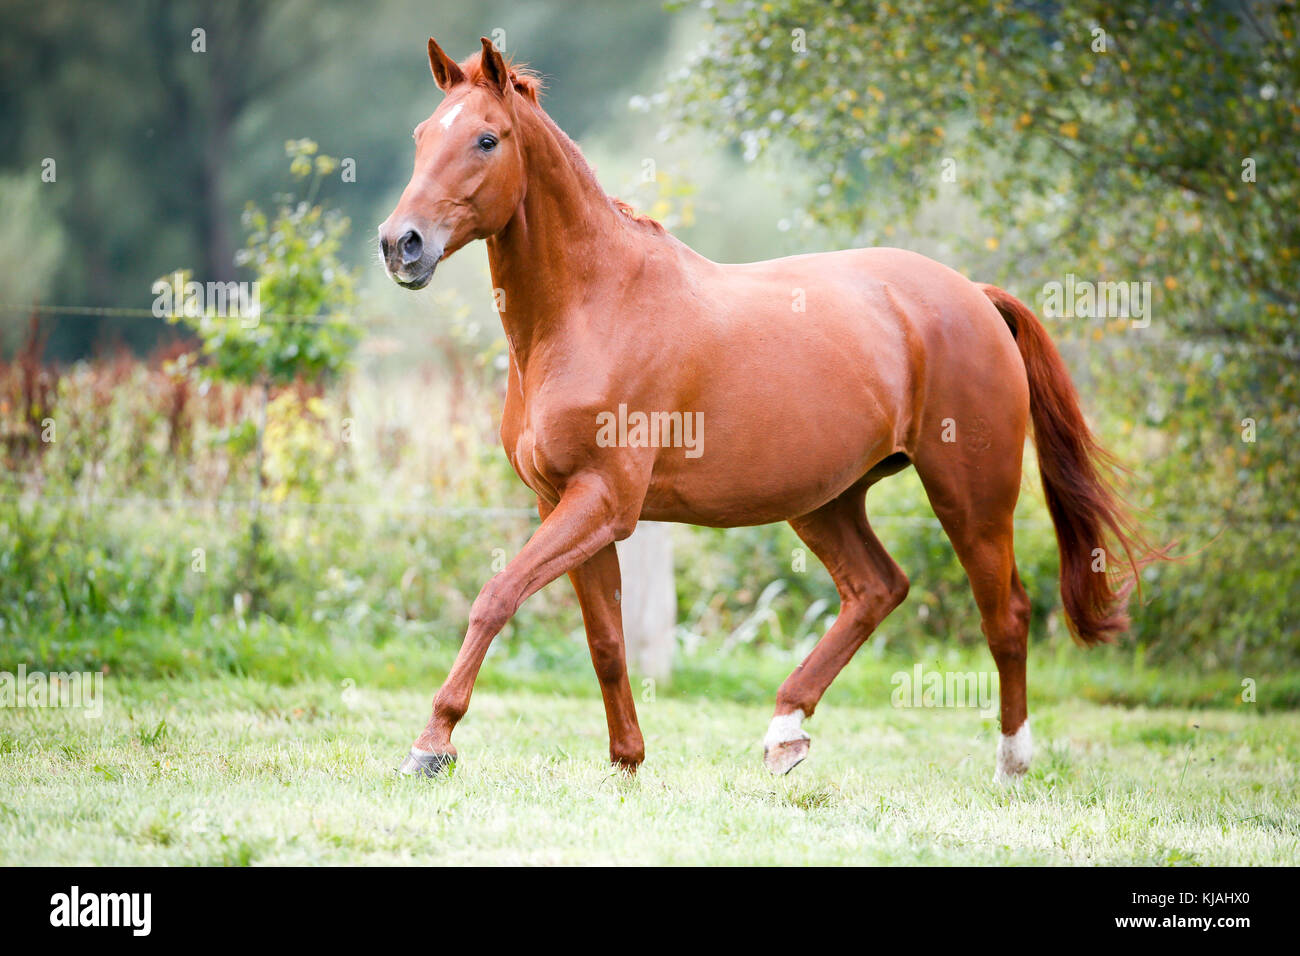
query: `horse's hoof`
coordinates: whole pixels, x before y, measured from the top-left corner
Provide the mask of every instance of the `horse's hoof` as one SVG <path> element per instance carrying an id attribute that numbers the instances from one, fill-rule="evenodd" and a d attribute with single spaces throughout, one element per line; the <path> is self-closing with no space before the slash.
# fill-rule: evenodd
<path id="1" fill-rule="evenodd" d="M 764 755 L 764 763 L 774 775 L 785 775 L 806 758 L 810 748 L 809 735 L 800 728 L 805 716 L 803 709 L 796 709 L 791 712 L 774 716 L 763 739 Z"/>
<path id="2" fill-rule="evenodd" d="M 412 748 L 405 759 L 397 769 L 397 773 L 406 776 L 436 777 L 450 767 L 454 766 L 456 759 L 456 755 L 452 753 L 443 753 L 423 751 Z"/>
<path id="3" fill-rule="evenodd" d="M 764 763 L 771 773 L 778 776 L 787 774 L 807 757 L 810 749 L 810 739 L 805 737 L 785 741 L 764 747 Z"/>

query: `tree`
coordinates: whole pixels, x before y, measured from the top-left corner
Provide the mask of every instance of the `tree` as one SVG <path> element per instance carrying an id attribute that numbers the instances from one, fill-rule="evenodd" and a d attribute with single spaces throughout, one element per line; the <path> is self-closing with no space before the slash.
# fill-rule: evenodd
<path id="1" fill-rule="evenodd" d="M 200 308 L 190 308 L 191 301 L 177 298 L 168 321 L 189 325 L 202 342 L 202 376 L 255 387 L 259 395 L 258 416 L 250 436 L 255 450 L 255 488 L 250 525 L 249 588 L 256 596 L 262 555 L 261 505 L 266 483 L 264 450 L 270 389 L 300 380 L 316 383 L 335 377 L 346 368 L 361 332 L 347 311 L 354 301 L 355 274 L 339 259 L 340 247 L 350 225 L 346 216 L 313 202 L 322 180 L 337 168 L 336 159 L 319 153 L 315 141 L 300 140 L 286 143 L 292 177 L 310 183 L 305 199 L 284 196 L 272 216 L 250 202 L 242 218 L 249 237 L 235 263 L 252 268 L 255 276 L 253 307 L 245 299 L 218 309 L 209 301 Z M 158 287 L 166 291 L 170 280 L 163 279 Z"/>
<path id="2" fill-rule="evenodd" d="M 157 259 L 179 253 L 201 269 L 205 281 L 231 279 L 238 203 L 230 201 L 248 177 L 231 158 L 236 152 L 235 128 L 247 112 L 299 80 L 323 55 L 324 44 L 343 17 L 346 26 L 364 15 L 336 2 L 309 5 L 297 0 L 274 6 L 252 0 L 148 0 L 120 6 L 110 18 L 83 2 L 50 3 L 16 0 L 8 4 L 0 49 L 15 81 L 0 91 L 5 164 L 21 161 L 25 172 L 46 156 L 58 161 L 58 181 L 46 190 L 82 264 L 62 294 L 112 296 L 113 305 L 131 304 L 119 286 L 121 263 L 156 264 L 146 277 L 174 264 Z"/>
<path id="3" fill-rule="evenodd" d="M 756 156 L 774 144 L 788 144 L 815 164 L 821 186 L 808 211 L 819 221 L 848 229 L 864 242 L 882 243 L 886 226 L 936 196 L 948 158 L 1001 230 L 988 238 L 1009 245 L 1019 264 L 1069 260 L 1080 274 L 1155 276 L 1169 296 L 1164 310 L 1176 328 L 1295 347 L 1300 306 L 1300 109 L 1300 59 L 1295 48 L 1298 4 L 1227 0 L 1139 5 L 1121 14 L 1109 2 L 1047 4 L 1031 0 L 878 3 L 873 0 L 778 0 L 766 3 L 713 3 L 710 39 L 682 76 L 679 121 L 705 123 Z"/>
<path id="4" fill-rule="evenodd" d="M 5 0 L 0 5 L 0 52 L 5 82 L 0 82 L 0 173 L 38 185 L 40 235 L 62 232 L 65 242 L 54 304 L 136 307 L 144 303 L 152 278 L 187 264 L 205 281 L 232 279 L 242 197 L 261 194 L 279 180 L 279 145 L 289 137 L 313 136 L 332 154 L 350 159 L 353 175 L 335 200 L 356 222 L 383 219 L 410 173 L 409 130 L 433 110 L 440 98 L 428 72 L 425 38 L 432 31 L 460 56 L 475 51 L 485 30 L 502 37 L 506 49 L 546 72 L 554 89 L 547 106 L 575 137 L 605 119 L 624 85 L 663 49 L 671 24 L 655 0 L 611 7 L 599 0 L 540 0 L 528 6 L 493 0 L 469 4 L 440 0 L 377 0 L 363 5 L 342 0 L 140 0 L 114 5 L 110 16 L 93 0 Z M 162 332 L 158 322 L 84 317 L 52 326 L 49 353 L 62 359 L 87 355 L 97 337 L 112 336 L 143 350 Z M 40 181 L 46 158 L 57 162 L 57 182 Z M 353 259 L 368 253 L 371 244 L 354 236 Z"/>

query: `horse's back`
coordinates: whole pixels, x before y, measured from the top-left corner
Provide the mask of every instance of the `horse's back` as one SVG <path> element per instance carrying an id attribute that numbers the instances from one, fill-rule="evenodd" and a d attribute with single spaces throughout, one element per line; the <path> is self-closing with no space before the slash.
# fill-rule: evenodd
<path id="1" fill-rule="evenodd" d="M 912 394 L 998 395 L 1013 404 L 1027 404 L 1027 383 L 1019 350 L 1005 320 L 974 281 L 945 265 L 908 249 L 877 247 L 808 254 L 720 268 L 724 287 L 736 290 L 750 308 L 736 310 L 735 321 L 751 331 L 789 323 L 791 312 L 808 340 L 830 339 L 844 355 L 869 366 L 892 390 L 907 388 Z"/>

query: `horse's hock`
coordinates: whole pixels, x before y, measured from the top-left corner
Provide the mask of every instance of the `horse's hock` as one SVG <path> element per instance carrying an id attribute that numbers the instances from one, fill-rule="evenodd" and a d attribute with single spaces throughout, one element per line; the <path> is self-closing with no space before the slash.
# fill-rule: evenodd
<path id="1" fill-rule="evenodd" d="M 631 536 L 617 544 L 622 584 L 621 604 L 625 639 L 631 671 L 644 677 L 664 680 L 671 673 L 677 608 L 670 529 L 667 524 L 656 522 L 640 522 Z"/>

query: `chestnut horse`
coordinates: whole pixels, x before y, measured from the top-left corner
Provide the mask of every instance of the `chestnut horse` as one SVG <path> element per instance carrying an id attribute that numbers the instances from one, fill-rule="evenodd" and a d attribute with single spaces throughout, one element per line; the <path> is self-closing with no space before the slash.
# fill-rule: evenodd
<path id="1" fill-rule="evenodd" d="M 1044 491 L 1059 539 L 1063 607 L 1076 637 L 1091 645 L 1125 629 L 1128 583 L 1119 587 L 1105 569 L 1106 547 L 1129 548 L 1134 532 L 1106 477 L 1106 458 L 1088 430 L 1065 366 L 1037 317 L 1014 297 L 912 252 L 887 248 L 857 249 L 739 265 L 713 263 L 604 192 L 575 145 L 542 110 L 537 76 L 507 62 L 486 38 L 479 54 L 458 65 L 430 38 L 429 65 L 445 100 L 415 131 L 415 171 L 391 216 L 378 228 L 381 252 L 390 277 L 407 289 L 424 288 L 439 262 L 473 240 L 484 238 L 509 349 L 508 383 L 500 435 L 506 454 L 522 481 L 536 493 L 542 524 L 518 554 L 484 586 L 471 608 L 464 643 L 400 772 L 433 775 L 456 759 L 451 732 L 464 715 L 488 645 L 527 598 L 564 573 L 576 591 L 607 714 L 611 761 L 631 772 L 643 761 L 644 749 L 625 664 L 616 542 L 631 534 L 639 519 L 728 527 L 787 521 L 829 570 L 843 603 L 835 623 L 780 688 L 763 748 L 772 772 L 786 773 L 807 755 L 810 739 L 801 726 L 834 678 L 887 614 L 904 600 L 910 584 L 870 527 L 863 498 L 873 483 L 913 465 L 969 579 L 1000 679 L 1001 729 L 994 779 L 1007 780 L 1026 771 L 1031 753 L 1025 674 L 1030 605 L 1015 566 L 1013 528 L 1027 426 L 1032 418 Z M 693 448 L 681 440 L 687 418 L 700 426 Z"/>

